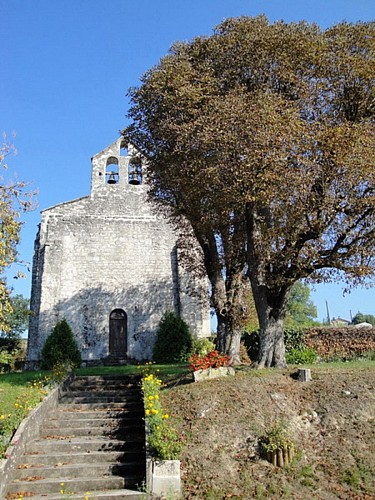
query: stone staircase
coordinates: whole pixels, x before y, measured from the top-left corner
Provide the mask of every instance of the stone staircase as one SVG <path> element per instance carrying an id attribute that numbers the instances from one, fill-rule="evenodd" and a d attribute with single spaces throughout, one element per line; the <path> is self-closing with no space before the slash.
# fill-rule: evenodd
<path id="1" fill-rule="evenodd" d="M 139 499 L 143 495 L 140 491 L 145 482 L 146 470 L 144 415 L 142 396 L 137 378 L 114 376 L 81 376 L 73 379 L 67 392 L 63 394 L 55 411 L 47 420 L 39 437 L 30 443 L 17 468 L 16 474 L 8 488 L 6 499 L 16 499 L 30 497 L 36 500 L 42 500 L 67 498 L 78 499 L 89 499 L 102 498 L 107 500 L 124 498 L 128 500 Z"/>

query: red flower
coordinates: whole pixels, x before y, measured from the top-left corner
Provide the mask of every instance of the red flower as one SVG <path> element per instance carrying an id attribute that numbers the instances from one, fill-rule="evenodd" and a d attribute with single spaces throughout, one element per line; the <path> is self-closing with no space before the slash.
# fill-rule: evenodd
<path id="1" fill-rule="evenodd" d="M 192 355 L 189 360 L 190 364 L 190 369 L 193 371 L 202 370 L 210 368 L 216 368 L 226 366 L 228 366 L 230 360 L 230 356 L 223 354 L 219 353 L 219 351 L 215 350 L 209 353 L 205 356 L 200 356 L 196 354 Z"/>

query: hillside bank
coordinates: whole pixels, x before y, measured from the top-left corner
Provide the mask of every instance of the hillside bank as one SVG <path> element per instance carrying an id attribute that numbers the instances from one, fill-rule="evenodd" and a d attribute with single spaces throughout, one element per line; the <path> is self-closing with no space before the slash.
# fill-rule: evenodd
<path id="1" fill-rule="evenodd" d="M 189 384 L 186 378 L 170 384 L 168 389 L 163 392 L 163 406 L 177 418 L 177 424 L 187 443 L 182 455 L 182 476 L 185 488 L 184 499 L 246 499 L 250 498 L 341 499 L 375 499 L 375 362 L 341 364 L 335 367 L 322 365 L 312 368 L 313 382 L 304 383 L 292 378 L 296 369 L 255 371 L 245 369 L 232 377 Z M 295 443 L 297 455 L 292 465 L 286 469 L 276 468 L 261 457 L 259 439 L 275 426 L 286 426 L 288 435 Z"/>

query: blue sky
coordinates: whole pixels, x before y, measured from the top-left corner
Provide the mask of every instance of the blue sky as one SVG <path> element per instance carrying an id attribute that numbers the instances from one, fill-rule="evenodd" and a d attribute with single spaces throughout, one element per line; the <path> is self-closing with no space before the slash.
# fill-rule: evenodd
<path id="1" fill-rule="evenodd" d="M 116 139 L 120 130 L 127 124 L 126 115 L 129 103 L 125 93 L 129 87 L 138 85 L 140 76 L 165 55 L 173 42 L 212 33 L 212 29 L 224 19 L 232 16 L 266 14 L 270 21 L 282 19 L 287 22 L 305 19 L 325 27 L 340 21 L 366 21 L 375 19 L 375 0 L 153 0 L 64 0 L 0 0 L 1 33 L 0 132 L 17 133 L 14 142 L 19 154 L 9 159 L 9 167 L 17 173 L 19 178 L 30 182 L 32 187 L 39 190 L 37 210 L 23 216 L 24 224 L 19 258 L 31 263 L 34 240 L 42 209 L 89 194 L 90 188 L 91 157 Z M 349 318 L 358 311 L 375 314 L 375 290 L 358 289 L 346 296 L 342 297 L 342 286 L 325 286 L 316 286 L 311 296 L 318 308 L 319 319 L 326 317 L 326 301 L 328 301 L 331 316 Z M 30 296 L 30 274 L 25 280 L 12 280 L 13 271 L 8 275 L 15 292 Z"/>

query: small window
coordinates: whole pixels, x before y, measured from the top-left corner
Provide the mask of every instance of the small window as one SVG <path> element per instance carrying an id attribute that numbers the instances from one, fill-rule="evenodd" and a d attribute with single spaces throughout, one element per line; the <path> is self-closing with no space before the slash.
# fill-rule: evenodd
<path id="1" fill-rule="evenodd" d="M 121 142 L 120 151 L 120 155 L 123 156 L 128 156 L 128 147 L 126 143 L 124 141 L 122 144 Z"/>

